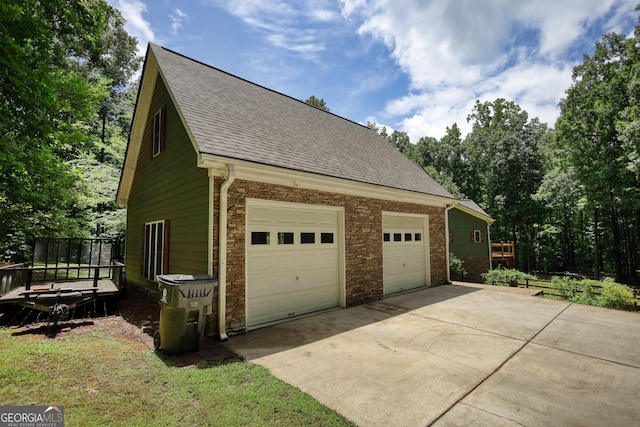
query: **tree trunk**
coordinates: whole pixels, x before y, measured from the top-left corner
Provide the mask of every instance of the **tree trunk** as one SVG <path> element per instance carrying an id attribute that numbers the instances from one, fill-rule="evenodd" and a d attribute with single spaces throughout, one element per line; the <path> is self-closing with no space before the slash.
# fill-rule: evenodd
<path id="1" fill-rule="evenodd" d="M 615 268 L 615 280 L 620 283 L 624 277 L 622 256 L 621 245 L 622 245 L 621 238 L 620 226 L 618 216 L 617 209 L 614 205 L 611 209 L 612 230 L 613 236 L 613 261 Z M 611 199 L 613 199 L 613 195 L 611 195 Z"/>

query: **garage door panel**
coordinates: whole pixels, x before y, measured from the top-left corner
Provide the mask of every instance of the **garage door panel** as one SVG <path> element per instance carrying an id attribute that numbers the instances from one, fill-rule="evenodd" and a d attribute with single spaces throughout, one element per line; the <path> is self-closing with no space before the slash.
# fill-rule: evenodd
<path id="1" fill-rule="evenodd" d="M 269 254 L 262 254 L 258 255 L 255 255 L 250 259 L 249 264 L 249 269 L 253 274 L 267 273 L 272 270 L 272 256 Z"/>
<path id="2" fill-rule="evenodd" d="M 283 319 L 293 316 L 338 306 L 340 302 L 340 265 L 339 258 L 341 243 L 338 231 L 339 211 L 302 206 L 275 206 L 248 207 L 247 226 L 247 325 L 252 326 Z M 262 237 L 253 244 L 251 238 L 253 232 Z M 268 233 L 270 238 L 263 237 Z M 282 233 L 290 233 L 287 237 Z M 302 243 L 303 237 L 305 241 L 310 243 Z"/>
<path id="3" fill-rule="evenodd" d="M 383 218 L 383 261 L 384 293 L 389 294 L 426 285 L 426 267 L 427 263 L 426 256 L 425 239 L 423 238 L 425 217 L 386 215 Z"/>
<path id="4" fill-rule="evenodd" d="M 295 224 L 296 220 L 296 211 L 289 209 L 278 209 L 274 214 L 275 221 L 272 222 L 279 224 Z"/>
<path id="5" fill-rule="evenodd" d="M 251 219 L 252 223 L 257 224 L 271 224 L 271 218 L 272 210 L 267 208 L 253 206 L 248 209 L 248 215 Z"/>
<path id="6" fill-rule="evenodd" d="M 299 223 L 302 225 L 315 225 L 317 222 L 317 212 L 313 211 L 306 210 L 302 210 L 300 211 L 299 212 Z"/>
<path id="7" fill-rule="evenodd" d="M 299 269 L 304 269 L 309 267 L 314 268 L 318 265 L 318 255 L 315 253 L 303 253 L 298 256 L 297 263 Z"/>
<path id="8" fill-rule="evenodd" d="M 275 266 L 278 271 L 294 271 L 296 267 L 295 255 L 290 253 L 283 254 L 276 254 L 272 255 L 275 260 Z"/>

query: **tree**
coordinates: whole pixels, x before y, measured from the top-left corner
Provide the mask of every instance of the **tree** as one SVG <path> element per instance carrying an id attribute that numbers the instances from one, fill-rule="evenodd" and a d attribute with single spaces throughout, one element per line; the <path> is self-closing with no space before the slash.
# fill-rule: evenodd
<path id="1" fill-rule="evenodd" d="M 330 110 L 326 105 L 325 100 L 322 98 L 317 98 L 313 95 L 312 94 L 309 98 L 304 101 L 304 102 L 321 110 L 328 112 L 330 112 Z"/>
<path id="2" fill-rule="evenodd" d="M 466 165 L 459 170 L 460 176 L 454 176 L 454 181 L 459 185 L 462 192 L 480 204 L 496 220 L 493 235 L 502 240 L 513 240 L 516 244 L 520 243 L 517 253 L 521 254 L 520 265 L 528 270 L 532 269 L 536 234 L 534 230 L 541 211 L 540 203 L 530 197 L 538 190 L 544 172 L 540 146 L 549 133 L 549 129 L 536 118 L 529 120 L 527 112 L 521 109 L 516 103 L 500 98 L 492 102 L 483 102 L 477 101 L 468 119 L 473 122 L 472 132 L 463 140 L 461 157 Z"/>
<path id="3" fill-rule="evenodd" d="M 586 203 L 592 213 L 594 256 L 594 270 L 597 275 L 606 260 L 611 266 L 618 281 L 635 274 L 639 263 L 638 248 L 640 228 L 640 182 L 636 169 L 638 156 L 639 126 L 638 115 L 640 55 L 640 26 L 636 26 L 634 37 L 628 38 L 614 33 L 605 35 L 596 45 L 593 56 L 585 55 L 583 62 L 573 69 L 573 82 L 560 104 L 561 114 L 556 124 L 558 145 L 566 149 L 568 163 L 573 169 L 585 193 Z"/>
<path id="4" fill-rule="evenodd" d="M 83 199 L 85 187 L 80 178 L 81 174 L 70 162 L 88 150 L 95 150 L 98 132 L 95 124 L 100 123 L 99 108 L 137 67 L 134 51 L 135 41 L 124 32 L 122 16 L 102 0 L 64 1 L 9 0 L 0 3 L 0 138 L 0 209 L 3 213 L 0 219 L 0 258 L 24 259 L 29 240 L 39 234 L 74 236 L 87 233 L 89 213 Z"/>

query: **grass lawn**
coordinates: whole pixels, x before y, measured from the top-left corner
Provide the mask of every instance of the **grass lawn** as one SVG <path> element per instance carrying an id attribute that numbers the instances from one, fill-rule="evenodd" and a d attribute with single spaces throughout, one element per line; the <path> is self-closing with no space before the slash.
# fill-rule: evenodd
<path id="1" fill-rule="evenodd" d="M 340 426 L 353 424 L 335 412 L 325 407 L 308 395 L 275 378 L 264 368 L 245 362 L 200 366 L 196 369 L 179 368 L 171 366 L 151 350 L 142 350 L 133 343 L 101 332 L 50 339 L 40 335 L 13 335 L 10 329 L 0 327 L 0 405 L 64 405 L 66 426 L 267 426 Z"/>

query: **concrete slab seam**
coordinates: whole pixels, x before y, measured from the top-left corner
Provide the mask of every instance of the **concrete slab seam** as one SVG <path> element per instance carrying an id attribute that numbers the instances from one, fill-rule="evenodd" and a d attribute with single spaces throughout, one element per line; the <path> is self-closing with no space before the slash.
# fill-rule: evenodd
<path id="1" fill-rule="evenodd" d="M 444 320 L 411 312 L 405 313 L 406 314 L 425 319 L 434 321 L 448 324 L 459 327 L 465 328 L 490 334 L 501 337 L 525 342 L 525 339 L 511 336 L 488 330 L 477 327 L 471 326 L 449 321 Z"/>
<path id="2" fill-rule="evenodd" d="M 508 362 L 539 335 L 543 331 L 570 307 L 574 303 L 570 303 L 558 313 L 543 327 L 532 337 L 526 341 L 490 373 L 486 376 L 441 413 L 441 414 L 426 426 L 429 427 L 433 425 L 437 422 L 447 413 L 484 383 L 504 366 Z"/>
<path id="3" fill-rule="evenodd" d="M 578 352 L 572 350 L 561 348 L 556 347 L 546 344 L 536 342 L 532 342 L 531 344 L 547 348 L 564 352 L 589 358 L 622 366 L 636 369 L 640 369 L 640 366 L 630 364 L 612 360 L 601 357 L 596 356 Z"/>

